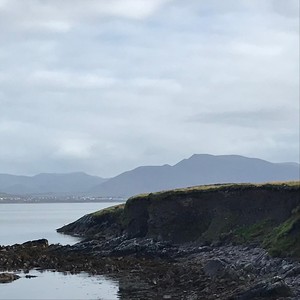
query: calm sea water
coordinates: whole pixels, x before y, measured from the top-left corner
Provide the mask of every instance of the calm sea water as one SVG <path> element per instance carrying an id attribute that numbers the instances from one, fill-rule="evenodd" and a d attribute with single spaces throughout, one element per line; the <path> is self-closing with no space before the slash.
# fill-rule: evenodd
<path id="1" fill-rule="evenodd" d="M 74 221 L 86 214 L 111 206 L 119 204 L 120 203 L 45 203 L 31 204 L 0 204 L 0 245 L 8 245 L 18 243 L 22 243 L 31 240 L 43 238 L 48 239 L 49 243 L 73 244 L 79 241 L 79 238 L 69 236 L 57 233 L 56 229 L 64 225 Z"/>
<path id="2" fill-rule="evenodd" d="M 6 245 L 20 243 L 30 240 L 44 238 L 48 239 L 49 243 L 74 244 L 80 239 L 57 233 L 56 229 L 79 218 L 84 215 L 113 205 L 117 205 L 118 203 L 42 203 L 38 204 L 0 204 L 0 245 Z M 76 275 L 66 274 L 48 271 L 41 272 L 33 270 L 29 273 L 38 277 L 29 279 L 21 272 L 15 272 L 22 277 L 12 283 L 4 284 L 0 284 L 0 299 L 5 300 L 20 299 L 96 299 L 118 299 L 118 283 L 102 276 L 90 276 L 84 273 Z"/>

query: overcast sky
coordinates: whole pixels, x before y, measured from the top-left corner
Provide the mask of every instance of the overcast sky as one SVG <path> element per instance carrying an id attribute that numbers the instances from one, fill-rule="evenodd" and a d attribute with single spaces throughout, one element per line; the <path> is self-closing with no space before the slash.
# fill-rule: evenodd
<path id="1" fill-rule="evenodd" d="M 289 0 L 123 0 L 0 0 L 0 173 L 8 173 L 32 175 L 41 172 L 64 172 L 81 171 L 105 177 L 113 176 L 140 165 L 173 164 L 196 153 L 225 154 L 236 154 L 260 158 L 275 162 L 299 161 L 299 0 Z"/>

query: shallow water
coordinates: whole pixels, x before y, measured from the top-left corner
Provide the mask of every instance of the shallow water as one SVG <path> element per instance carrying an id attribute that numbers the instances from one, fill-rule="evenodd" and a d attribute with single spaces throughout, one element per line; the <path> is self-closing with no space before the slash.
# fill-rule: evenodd
<path id="1" fill-rule="evenodd" d="M 119 203 L 38 203 L 36 204 L 0 204 L 0 245 L 8 245 L 25 242 L 29 240 L 44 238 L 48 239 L 49 243 L 73 244 L 79 241 L 79 238 L 69 236 L 57 233 L 56 229 L 79 218 L 88 213 L 118 204 Z M 109 279 L 102 276 L 90 276 L 85 273 L 74 275 L 48 271 L 40 272 L 36 270 L 32 270 L 29 274 L 38 276 L 35 278 L 27 279 L 24 273 L 16 272 L 23 277 L 13 282 L 5 284 L 0 284 L 0 300 L 51 299 L 88 299 L 92 300 L 101 299 L 107 300 L 114 299 L 118 299 L 118 282 Z"/>
<path id="2" fill-rule="evenodd" d="M 64 235 L 56 232 L 56 229 L 64 225 L 74 221 L 84 215 L 110 206 L 116 205 L 119 203 L 39 203 L 35 204 L 30 203 L 26 204 L 0 204 L 0 245 L 9 245 L 17 243 L 22 243 L 31 240 L 43 238 L 48 239 L 49 243 L 72 244 L 79 242 L 80 238 Z"/>
<path id="3" fill-rule="evenodd" d="M 29 300 L 41 299 L 39 300 L 48 299 L 71 299 L 76 300 L 91 299 L 102 299 L 109 300 L 118 299 L 118 282 L 106 278 L 102 276 L 91 276 L 85 273 L 81 273 L 76 275 L 67 274 L 56 272 L 46 271 L 40 272 L 32 269 L 29 274 L 25 274 L 21 272 L 16 272 L 21 278 L 10 283 L 0 284 L 0 299 L 10 300 L 15 299 Z M 32 278 L 25 278 L 25 275 L 34 275 L 38 277 Z"/>

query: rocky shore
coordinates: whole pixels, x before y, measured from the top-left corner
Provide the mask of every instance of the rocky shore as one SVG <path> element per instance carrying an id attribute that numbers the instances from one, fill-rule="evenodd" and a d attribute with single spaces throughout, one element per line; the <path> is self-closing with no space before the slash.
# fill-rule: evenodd
<path id="1" fill-rule="evenodd" d="M 47 240 L 43 239 L 26 243 L 0 247 L 0 272 L 21 270 L 44 269 L 75 273 L 84 272 L 109 275 L 119 281 L 119 299 L 206 299 L 243 300 L 282 299 L 300 299 L 300 274 L 299 251 L 300 213 L 299 182 L 267 185 L 235 185 L 217 186 L 145 195 L 132 198 L 124 205 L 114 207 L 85 216 L 73 223 L 63 227 L 58 231 L 82 236 L 86 239 L 74 245 L 49 245 Z"/>
<path id="2" fill-rule="evenodd" d="M 142 238 L 126 239 L 124 236 L 107 241 L 91 240 L 78 243 L 73 246 L 49 245 L 47 240 L 39 240 L 0 248 L 0 269 L 13 271 L 17 270 L 46 269 L 75 273 L 83 271 L 93 274 L 107 274 L 119 280 L 120 286 L 120 299 L 230 299 L 234 300 L 261 299 L 300 299 L 300 263 L 294 260 L 272 257 L 263 249 L 253 246 L 223 245 L 178 245 Z"/>

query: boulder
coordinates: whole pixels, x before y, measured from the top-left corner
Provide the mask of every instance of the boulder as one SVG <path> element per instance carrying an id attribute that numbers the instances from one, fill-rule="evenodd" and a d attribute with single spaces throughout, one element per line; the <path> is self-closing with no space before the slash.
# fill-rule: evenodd
<path id="1" fill-rule="evenodd" d="M 0 283 L 7 283 L 11 282 L 20 278 L 21 277 L 13 273 L 0 273 Z"/>
<path id="2" fill-rule="evenodd" d="M 222 260 L 218 259 L 211 259 L 207 261 L 203 268 L 205 275 L 206 275 L 213 278 L 216 277 L 222 277 L 225 275 L 226 271 L 226 265 Z"/>

